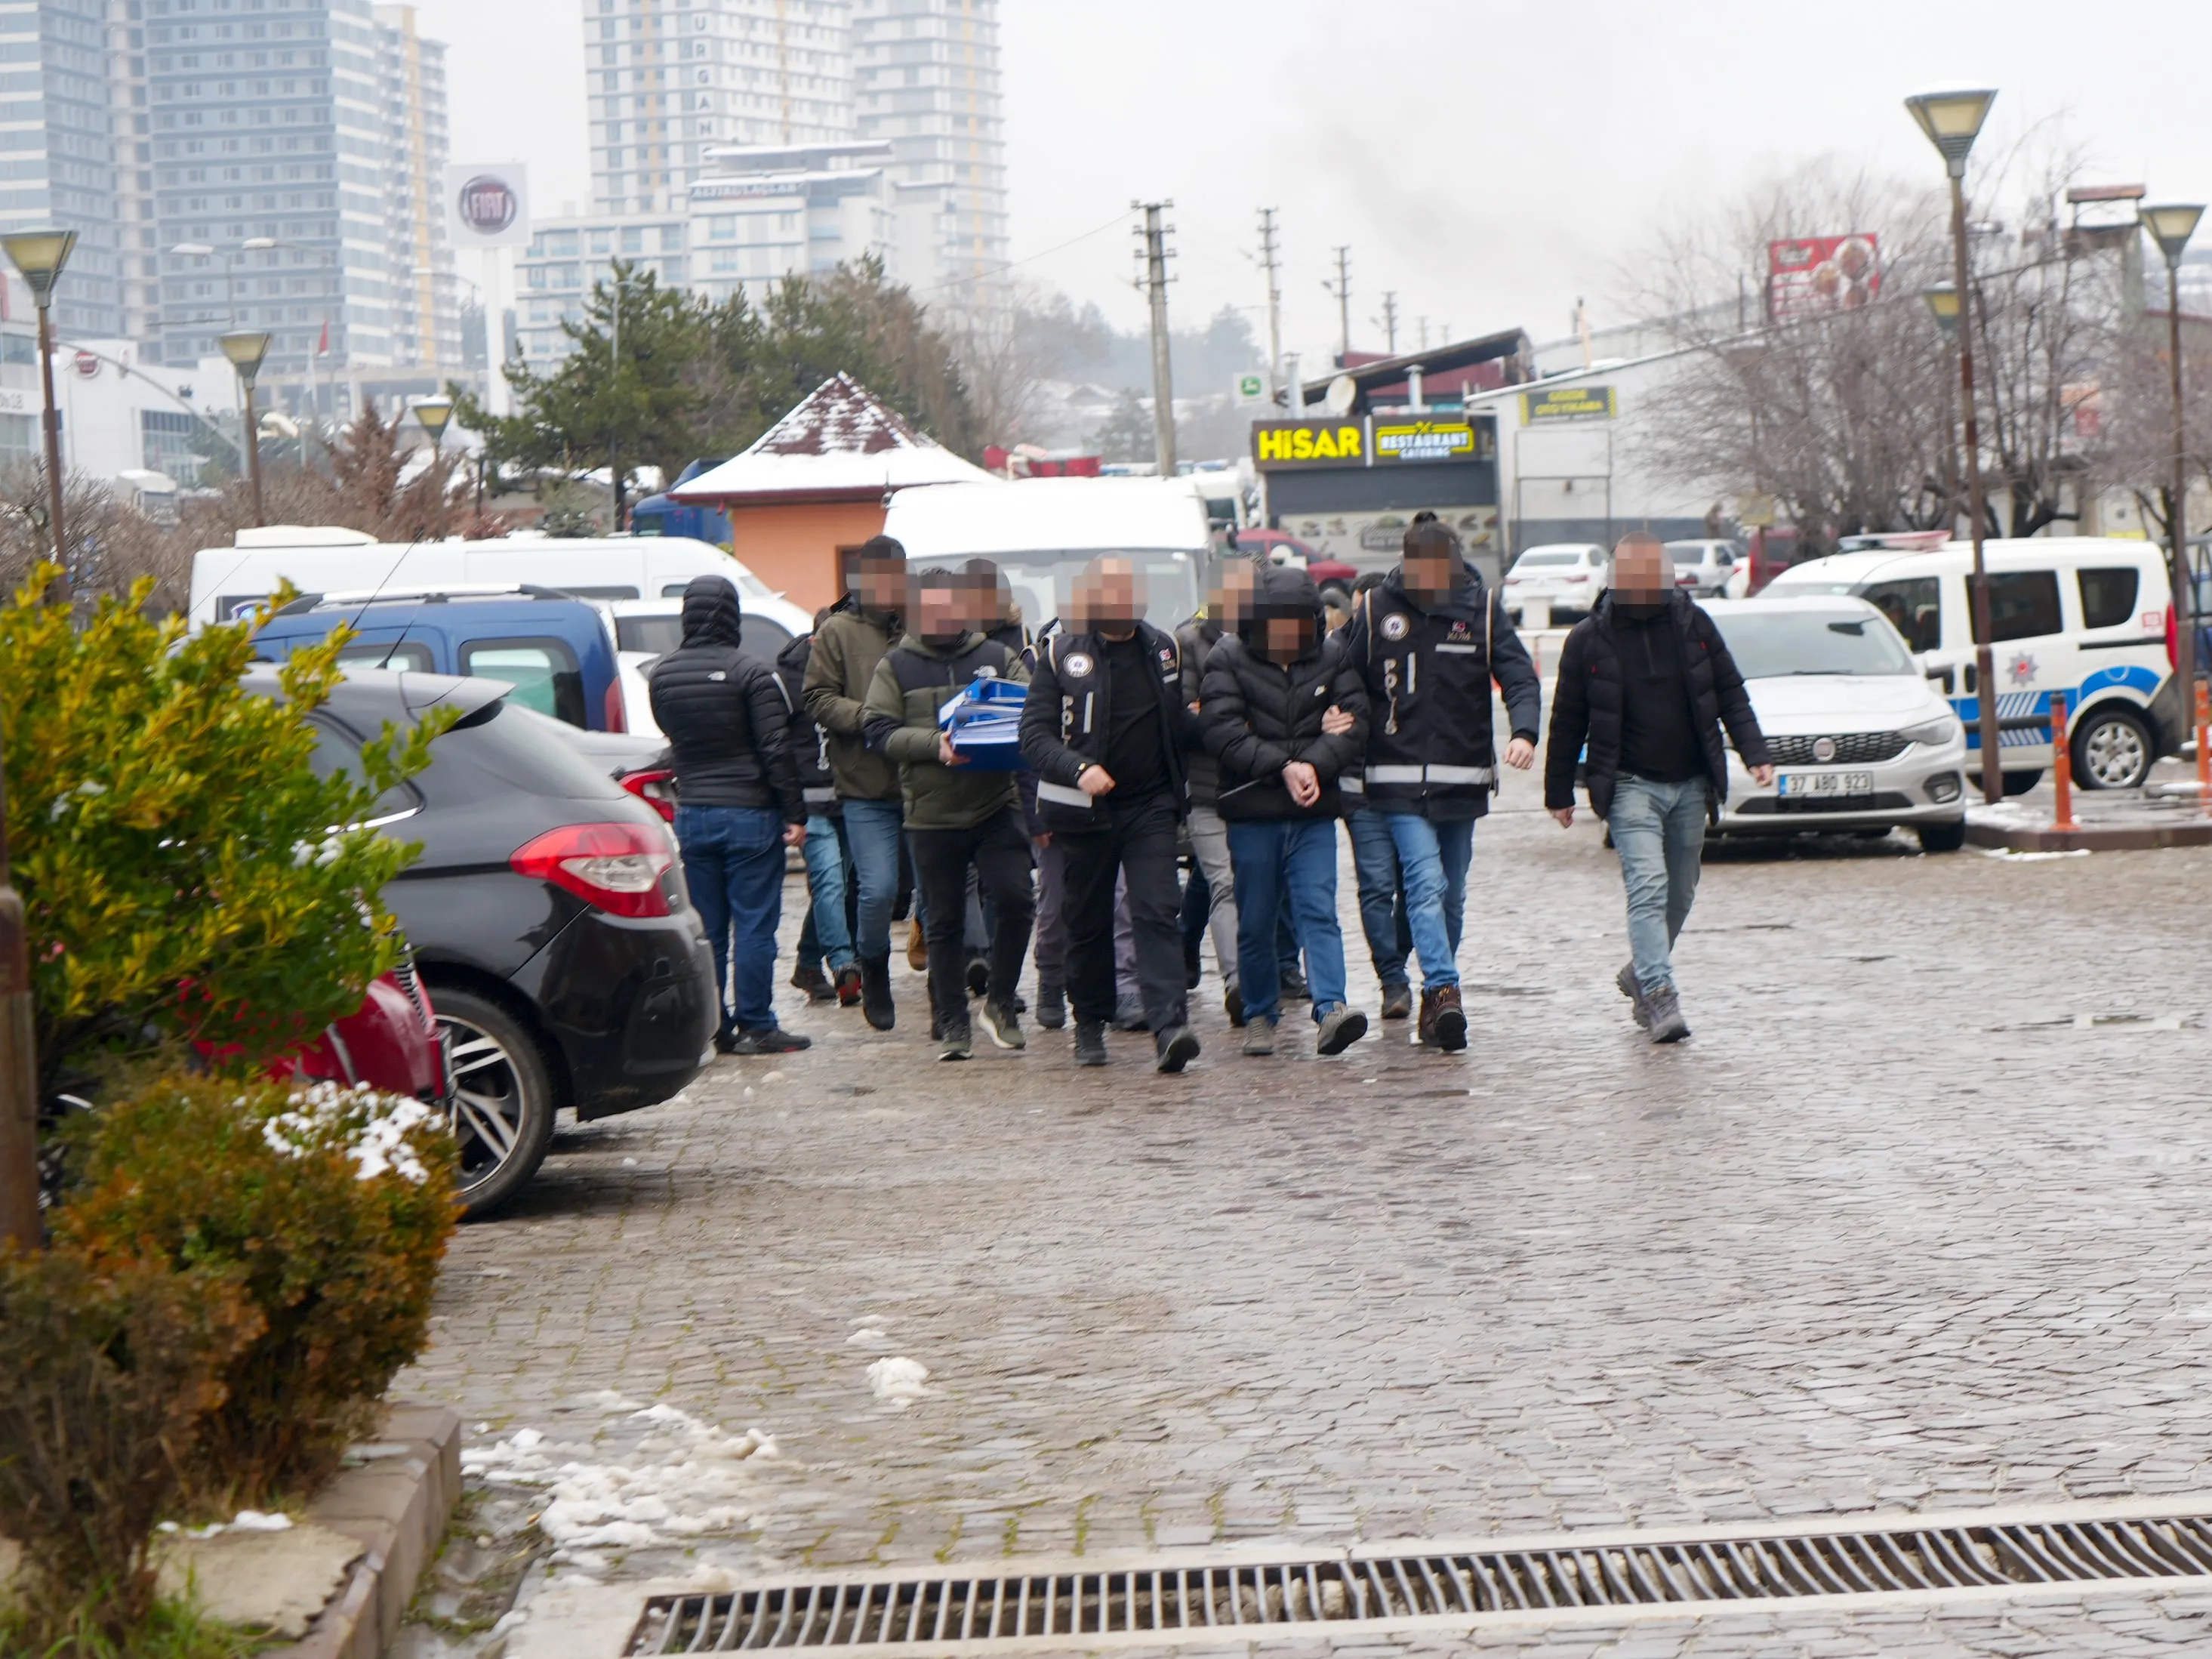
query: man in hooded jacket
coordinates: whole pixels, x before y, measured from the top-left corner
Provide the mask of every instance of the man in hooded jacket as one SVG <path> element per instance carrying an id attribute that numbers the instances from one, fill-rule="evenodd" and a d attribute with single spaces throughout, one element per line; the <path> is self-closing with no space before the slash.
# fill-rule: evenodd
<path id="1" fill-rule="evenodd" d="M 769 665 L 741 652 L 742 614 L 736 587 L 722 576 L 708 574 L 692 579 L 684 592 L 682 644 L 655 664 L 649 687 L 652 711 L 672 750 L 678 799 L 675 827 L 688 889 L 713 944 L 721 1019 L 715 1042 L 722 1053 L 775 1054 L 807 1048 L 810 1039 L 780 1029 L 773 1006 L 773 983 L 787 848 L 804 843 L 807 813 L 788 739 L 792 708 Z"/>
<path id="2" fill-rule="evenodd" d="M 1498 599 L 1465 562 L 1457 535 L 1431 517 L 1414 523 L 1404 535 L 1402 563 L 1370 592 L 1344 633 L 1349 658 L 1360 672 L 1370 702 L 1364 788 L 1367 807 L 1349 820 L 1363 890 L 1382 893 L 1402 881 L 1407 920 L 1424 977 L 1417 1034 L 1421 1043 L 1449 1051 L 1465 1048 L 1466 1025 L 1456 963 L 1475 821 L 1486 813 L 1497 778 L 1492 692 L 1493 677 L 1504 693 L 1511 732 L 1504 763 L 1522 771 L 1533 765 L 1541 705 L 1539 678 Z"/>

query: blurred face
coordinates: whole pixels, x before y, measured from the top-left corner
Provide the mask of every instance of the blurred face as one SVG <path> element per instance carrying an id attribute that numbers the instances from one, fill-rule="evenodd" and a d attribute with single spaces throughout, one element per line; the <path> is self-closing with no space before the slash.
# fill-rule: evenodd
<path id="1" fill-rule="evenodd" d="M 1124 638 L 1133 632 L 1143 610 L 1140 580 L 1133 564 L 1127 560 L 1106 559 L 1097 562 L 1090 573 L 1091 582 L 1087 625 L 1110 637 Z"/>
<path id="2" fill-rule="evenodd" d="M 1449 597 L 1454 586 L 1455 574 L 1453 562 L 1446 553 L 1425 553 L 1406 556 L 1402 562 L 1406 586 L 1417 599 L 1440 599 Z"/>
<path id="3" fill-rule="evenodd" d="M 916 610 L 916 630 L 925 640 L 946 640 L 959 637 L 967 629 L 965 616 L 969 605 L 969 591 L 957 585 L 933 582 L 920 588 Z"/>
<path id="4" fill-rule="evenodd" d="M 907 569 L 903 561 L 871 556 L 860 561 L 854 592 L 863 606 L 878 611 L 894 611 L 904 609 L 906 602 Z"/>
<path id="5" fill-rule="evenodd" d="M 1279 663 L 1293 662 L 1304 654 L 1310 646 L 1313 627 L 1311 618 L 1304 617 L 1272 617 L 1264 623 L 1264 651 L 1271 659 Z"/>
<path id="6" fill-rule="evenodd" d="M 1224 630 L 1233 630 L 1249 613 L 1255 578 L 1249 562 L 1238 558 L 1227 563 L 1221 572 L 1219 585 L 1209 594 L 1209 603 L 1216 619 Z"/>
<path id="7" fill-rule="evenodd" d="M 1656 539 L 1624 538 L 1614 550 L 1613 587 L 1620 599 L 1634 605 L 1661 604 L 1674 586 L 1674 574 L 1671 557 Z"/>

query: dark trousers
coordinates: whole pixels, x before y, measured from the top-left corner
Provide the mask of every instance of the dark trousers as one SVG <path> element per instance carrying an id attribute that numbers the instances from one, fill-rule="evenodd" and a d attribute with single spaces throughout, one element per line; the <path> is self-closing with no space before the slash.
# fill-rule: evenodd
<path id="1" fill-rule="evenodd" d="M 993 917 L 988 997 L 1011 1006 L 1028 949 L 1034 912 L 1030 842 L 1019 810 L 1010 807 L 967 828 L 908 830 L 917 880 L 923 896 L 932 1009 L 941 1029 L 951 1030 L 969 1024 L 965 977 L 968 874 L 972 866 Z"/>
<path id="2" fill-rule="evenodd" d="M 1147 1024 L 1156 1033 L 1185 1023 L 1185 974 L 1179 926 L 1181 892 L 1177 872 L 1178 818 L 1172 796 L 1161 790 L 1129 802 L 1117 802 L 1111 794 L 1099 799 L 1093 808 L 1102 821 L 1095 829 L 1054 834 L 1063 872 L 1068 992 L 1077 1021 L 1111 1021 L 1116 1010 L 1114 929 L 1116 876 L 1125 874 L 1139 986 Z"/>

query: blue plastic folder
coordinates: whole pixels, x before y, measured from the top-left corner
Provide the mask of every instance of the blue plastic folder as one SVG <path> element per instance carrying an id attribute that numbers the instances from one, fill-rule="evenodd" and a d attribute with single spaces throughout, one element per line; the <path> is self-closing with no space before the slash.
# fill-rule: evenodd
<path id="1" fill-rule="evenodd" d="M 1026 686 L 996 678 L 974 680 L 939 708 L 939 729 L 949 736 L 954 750 L 967 757 L 969 765 L 981 770 L 1012 771 L 1023 766 L 1018 746 L 1018 729 L 1025 700 Z"/>

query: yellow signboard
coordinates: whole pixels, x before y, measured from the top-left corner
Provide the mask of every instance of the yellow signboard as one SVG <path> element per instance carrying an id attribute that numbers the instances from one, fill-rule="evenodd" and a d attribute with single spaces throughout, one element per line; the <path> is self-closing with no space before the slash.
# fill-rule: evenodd
<path id="1" fill-rule="evenodd" d="M 1612 420 L 1619 411 L 1613 386 L 1578 385 L 1521 393 L 1521 422 L 1523 426 L 1560 422 Z"/>
<path id="2" fill-rule="evenodd" d="M 1333 421 L 1255 423 L 1254 430 L 1255 460 L 1263 468 L 1304 465 L 1366 465 L 1364 427 L 1356 421 Z"/>
<path id="3" fill-rule="evenodd" d="M 1425 461 L 1472 459 L 1480 453 L 1474 422 L 1465 419 L 1413 419 L 1376 422 L 1374 430 L 1374 450 L 1376 461 Z"/>

